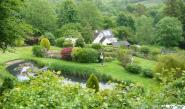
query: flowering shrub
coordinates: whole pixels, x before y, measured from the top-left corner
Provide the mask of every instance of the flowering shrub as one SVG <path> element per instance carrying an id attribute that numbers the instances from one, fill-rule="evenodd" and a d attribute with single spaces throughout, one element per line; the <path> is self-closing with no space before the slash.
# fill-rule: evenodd
<path id="1" fill-rule="evenodd" d="M 65 48 L 61 51 L 61 55 L 62 59 L 67 60 L 72 60 L 71 54 L 73 49 L 74 48 L 69 47 L 71 48 Z"/>

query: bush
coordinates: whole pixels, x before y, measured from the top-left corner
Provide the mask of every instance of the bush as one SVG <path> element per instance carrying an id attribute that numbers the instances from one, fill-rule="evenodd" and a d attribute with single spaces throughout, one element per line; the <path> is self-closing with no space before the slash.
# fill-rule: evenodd
<path id="1" fill-rule="evenodd" d="M 106 62 L 110 62 L 114 60 L 112 57 L 105 57 L 104 60 Z"/>
<path id="2" fill-rule="evenodd" d="M 142 69 L 142 70 L 144 76 L 149 78 L 153 78 L 154 74 L 153 76 L 153 71 L 149 69 Z"/>
<path id="3" fill-rule="evenodd" d="M 63 47 L 64 41 L 65 43 L 65 38 L 61 37 L 62 38 L 58 38 L 56 41 L 56 46 L 59 47 Z"/>
<path id="4" fill-rule="evenodd" d="M 61 51 L 61 55 L 62 59 L 67 60 L 72 60 L 72 59 L 71 55 L 72 51 L 73 48 L 65 48 Z"/>
<path id="5" fill-rule="evenodd" d="M 141 67 L 135 64 L 130 64 L 126 66 L 126 70 L 131 73 L 137 74 L 141 73 L 142 69 Z"/>
<path id="6" fill-rule="evenodd" d="M 86 86 L 87 88 L 91 88 L 96 90 L 94 91 L 97 92 L 99 91 L 99 82 L 97 78 L 94 74 L 91 74 L 91 75 L 87 81 Z"/>
<path id="7" fill-rule="evenodd" d="M 76 40 L 75 47 L 82 47 L 82 49 L 85 45 L 84 39 L 83 38 L 79 38 Z"/>
<path id="8" fill-rule="evenodd" d="M 131 64 L 132 60 L 132 57 L 129 52 L 129 51 L 122 49 L 121 48 L 118 52 L 118 53 L 117 57 L 119 61 L 120 61 L 123 66 L 128 66 L 126 65 Z"/>
<path id="9" fill-rule="evenodd" d="M 44 57 L 45 55 L 45 51 L 43 47 L 41 46 L 33 46 L 32 51 L 33 55 L 34 55 L 38 57 Z"/>
<path id="10" fill-rule="evenodd" d="M 92 44 L 92 48 L 98 50 L 102 49 L 102 48 L 101 44 Z"/>
<path id="11" fill-rule="evenodd" d="M 156 78 L 163 81 L 169 81 L 176 80 L 178 78 L 182 77 L 185 72 L 182 71 L 185 70 L 185 53 L 183 52 L 179 52 L 181 53 L 167 55 L 160 57 L 157 64 L 155 68 L 156 75 L 158 75 L 158 78 Z"/>
<path id="12" fill-rule="evenodd" d="M 78 49 L 73 51 L 72 56 L 73 60 L 77 62 L 84 63 L 93 63 L 97 62 L 98 56 L 98 52 L 96 50 L 89 48 L 80 48 Z"/>
<path id="13" fill-rule="evenodd" d="M 47 31 L 44 35 L 47 39 L 48 37 L 48 39 L 52 45 L 55 45 L 55 37 L 52 33 L 48 32 Z"/>
<path id="14" fill-rule="evenodd" d="M 0 88 L 0 94 L 2 95 L 3 92 L 8 89 L 13 89 L 14 88 L 14 84 L 12 79 L 8 78 L 5 78 L 3 83 L 1 87 Z"/>
<path id="15" fill-rule="evenodd" d="M 16 47 L 20 47 L 24 45 L 24 39 L 22 38 L 18 38 L 20 39 L 15 40 L 15 45 Z"/>
<path id="16" fill-rule="evenodd" d="M 63 44 L 63 47 L 73 47 L 73 43 L 69 40 L 65 40 Z"/>
<path id="17" fill-rule="evenodd" d="M 150 51 L 149 47 L 145 46 L 142 46 L 140 50 L 140 52 L 144 54 L 145 56 L 149 56 L 147 55 L 151 52 Z"/>
<path id="18" fill-rule="evenodd" d="M 40 41 L 40 45 L 48 50 L 50 49 L 50 41 L 46 38 L 42 38 L 41 43 Z"/>
<path id="19" fill-rule="evenodd" d="M 32 45 L 39 44 L 39 40 L 38 37 L 26 37 L 25 42 L 27 45 Z"/>

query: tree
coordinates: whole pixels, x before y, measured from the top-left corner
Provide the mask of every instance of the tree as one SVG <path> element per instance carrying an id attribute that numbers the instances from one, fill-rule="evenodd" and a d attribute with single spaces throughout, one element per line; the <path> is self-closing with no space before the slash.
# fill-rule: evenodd
<path id="1" fill-rule="evenodd" d="M 166 8 L 164 10 L 165 15 L 178 18 L 181 22 L 183 26 L 183 34 L 184 40 L 185 38 L 185 1 L 181 0 L 167 0 L 166 3 Z M 185 40 L 184 41 L 184 47 L 185 45 Z"/>
<path id="2" fill-rule="evenodd" d="M 109 29 L 115 27 L 116 24 L 115 23 L 113 19 L 113 18 L 106 16 L 105 15 L 103 25 L 104 29 Z"/>
<path id="3" fill-rule="evenodd" d="M 82 25 L 82 26 L 86 27 L 85 26 L 89 25 L 91 26 L 93 30 L 98 29 L 100 27 L 101 27 L 103 20 L 99 10 L 98 9 L 95 4 L 91 1 L 87 1 L 83 0 L 79 5 L 79 9 L 78 7 L 79 13 L 80 21 Z"/>
<path id="4" fill-rule="evenodd" d="M 166 17 L 164 18 L 158 22 L 157 26 L 156 24 L 156 29 L 158 37 L 159 44 L 164 45 L 162 46 L 171 47 L 176 46 L 180 43 L 178 42 L 181 41 L 183 37 L 182 36 L 182 25 L 180 21 L 176 18 L 172 17 Z"/>
<path id="5" fill-rule="evenodd" d="M 81 34 L 82 28 L 81 24 L 77 23 L 69 23 L 64 25 L 59 29 L 58 29 L 57 33 L 57 37 L 81 37 Z"/>
<path id="6" fill-rule="evenodd" d="M 49 3 L 47 0 L 29 0 L 25 1 L 25 7 L 23 7 L 22 11 L 22 15 L 27 23 L 31 24 L 33 27 L 39 29 L 42 33 L 47 32 L 54 32 L 56 28 L 56 24 L 57 18 L 56 13 L 53 7 Z"/>
<path id="7" fill-rule="evenodd" d="M 153 44 L 151 43 L 153 42 L 155 37 L 154 36 L 153 21 L 154 20 L 150 17 L 144 16 L 144 15 L 140 17 L 136 20 L 136 38 L 134 40 L 139 43 L 149 44 Z"/>
<path id="8" fill-rule="evenodd" d="M 77 23 L 79 19 L 77 8 L 77 7 L 73 0 L 64 0 L 66 1 L 62 2 L 59 10 L 59 22 L 60 26 L 64 25 L 68 23 Z"/>
<path id="9" fill-rule="evenodd" d="M 124 13 L 120 13 L 122 14 L 119 14 L 117 20 L 117 24 L 118 26 L 122 26 L 129 27 L 135 31 L 135 21 L 132 16 Z"/>
<path id="10" fill-rule="evenodd" d="M 21 1 L 19 0 L 0 0 L 0 49 L 4 50 L 9 46 L 14 46 L 14 44 L 15 40 L 22 36 L 23 36 L 24 32 L 23 29 L 24 31 L 25 24 L 20 18 L 19 9 L 21 5 Z"/>

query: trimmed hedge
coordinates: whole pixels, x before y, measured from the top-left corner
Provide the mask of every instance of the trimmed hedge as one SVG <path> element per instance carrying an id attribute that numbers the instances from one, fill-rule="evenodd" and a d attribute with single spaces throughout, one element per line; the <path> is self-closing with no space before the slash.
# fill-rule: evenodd
<path id="1" fill-rule="evenodd" d="M 96 50 L 89 48 L 79 48 L 75 50 L 73 50 L 72 55 L 73 60 L 77 62 L 84 63 L 93 63 L 97 62 L 98 56 L 98 52 Z"/>

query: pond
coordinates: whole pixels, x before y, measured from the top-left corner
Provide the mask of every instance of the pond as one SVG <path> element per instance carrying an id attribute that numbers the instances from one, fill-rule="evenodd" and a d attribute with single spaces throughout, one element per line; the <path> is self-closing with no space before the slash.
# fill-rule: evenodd
<path id="1" fill-rule="evenodd" d="M 41 68 L 37 66 L 32 62 L 26 61 L 22 61 L 18 60 L 20 61 L 13 61 L 8 63 L 8 65 L 7 70 L 12 74 L 17 77 L 18 80 L 23 82 L 30 79 L 30 77 L 34 77 L 38 75 L 34 72 L 43 71 L 47 71 L 49 67 L 45 66 Z M 80 84 L 81 87 L 85 88 L 86 86 L 86 80 L 80 80 L 79 78 L 73 77 L 66 75 L 62 75 L 64 78 L 65 79 L 61 82 L 64 84 Z M 101 82 L 99 83 L 100 89 L 100 90 L 109 89 L 113 89 L 115 85 L 112 83 L 105 83 Z"/>

